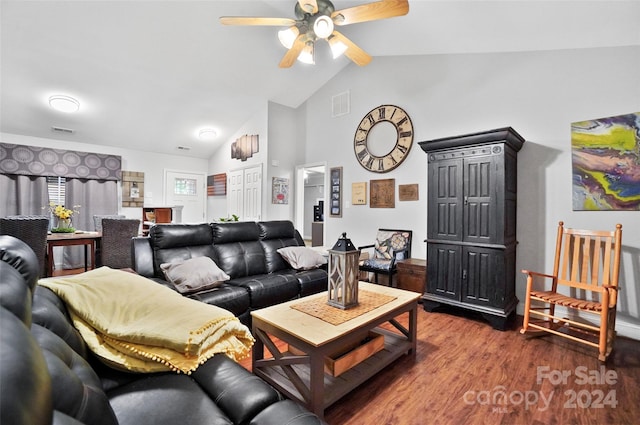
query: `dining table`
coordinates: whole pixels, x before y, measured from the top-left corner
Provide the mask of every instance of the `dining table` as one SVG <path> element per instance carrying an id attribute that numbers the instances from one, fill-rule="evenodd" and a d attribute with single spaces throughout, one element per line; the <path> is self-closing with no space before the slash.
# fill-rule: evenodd
<path id="1" fill-rule="evenodd" d="M 102 232 L 86 231 L 77 231 L 73 233 L 51 233 L 47 235 L 47 276 L 53 276 L 55 265 L 53 251 L 53 247 L 78 246 L 84 246 L 84 270 L 86 271 L 95 268 L 96 260 L 96 249 L 101 240 L 102 236 Z M 89 262 L 89 257 L 91 261 Z"/>

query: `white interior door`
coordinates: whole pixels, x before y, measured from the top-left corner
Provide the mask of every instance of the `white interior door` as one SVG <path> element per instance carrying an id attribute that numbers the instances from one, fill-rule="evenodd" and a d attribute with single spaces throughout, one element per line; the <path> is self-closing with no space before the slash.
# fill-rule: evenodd
<path id="1" fill-rule="evenodd" d="M 165 194 L 164 198 L 166 206 L 182 206 L 181 220 L 174 217 L 174 222 L 191 223 L 202 223 L 206 222 L 206 175 L 199 173 L 193 173 L 182 171 L 165 170 Z"/>
<path id="2" fill-rule="evenodd" d="M 230 217 L 234 214 L 241 217 L 244 209 L 243 197 L 244 177 L 244 170 L 233 170 L 228 172 L 227 181 L 227 217 Z"/>
<path id="3" fill-rule="evenodd" d="M 243 169 L 228 171 L 227 194 L 227 216 L 230 217 L 235 214 L 243 221 L 257 221 L 261 220 L 262 191 L 262 165 Z"/>
<path id="4" fill-rule="evenodd" d="M 243 219 L 247 221 L 261 221 L 262 189 L 262 169 L 261 165 L 249 169 L 245 169 L 244 178 L 244 210 Z"/>

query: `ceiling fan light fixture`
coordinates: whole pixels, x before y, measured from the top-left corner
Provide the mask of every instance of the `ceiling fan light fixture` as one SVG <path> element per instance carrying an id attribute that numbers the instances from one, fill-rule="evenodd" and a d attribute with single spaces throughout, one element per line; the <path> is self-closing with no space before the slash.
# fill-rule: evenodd
<path id="1" fill-rule="evenodd" d="M 278 38 L 281 44 L 287 49 L 291 49 L 295 40 L 299 34 L 299 30 L 296 26 L 292 26 L 288 28 L 278 32 Z"/>
<path id="2" fill-rule="evenodd" d="M 54 109 L 61 112 L 69 113 L 73 113 L 78 111 L 80 107 L 79 101 L 74 98 L 70 96 L 62 95 L 51 95 L 48 100 L 49 105 Z"/>
<path id="3" fill-rule="evenodd" d="M 312 65 L 315 64 L 314 55 L 314 43 L 312 42 L 307 42 L 307 43 L 304 48 L 299 55 L 297 59 L 301 62 L 303 63 Z"/>
<path id="4" fill-rule="evenodd" d="M 333 33 L 334 29 L 334 25 L 332 20 L 328 15 L 323 15 L 318 17 L 315 21 L 313 26 L 313 30 L 315 34 L 318 38 L 326 39 Z"/>
<path id="5" fill-rule="evenodd" d="M 347 49 L 348 48 L 346 44 L 341 41 L 336 39 L 336 37 L 332 36 L 327 39 L 328 42 L 331 50 L 333 59 L 335 59 L 341 56 Z"/>

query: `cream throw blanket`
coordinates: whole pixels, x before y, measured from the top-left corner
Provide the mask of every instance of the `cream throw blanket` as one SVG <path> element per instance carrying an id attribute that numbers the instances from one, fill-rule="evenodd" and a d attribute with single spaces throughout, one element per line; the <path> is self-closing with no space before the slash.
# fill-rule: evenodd
<path id="1" fill-rule="evenodd" d="M 246 357 L 254 341 L 250 332 L 233 314 L 221 308 L 187 298 L 159 284 L 133 273 L 102 267 L 91 271 L 70 277 L 42 279 L 38 283 L 52 290 L 65 301 L 74 324 L 92 351 L 103 360 L 113 366 L 136 372 L 152 372 L 172 370 L 189 374 L 216 353 L 223 353 L 236 360 Z"/>

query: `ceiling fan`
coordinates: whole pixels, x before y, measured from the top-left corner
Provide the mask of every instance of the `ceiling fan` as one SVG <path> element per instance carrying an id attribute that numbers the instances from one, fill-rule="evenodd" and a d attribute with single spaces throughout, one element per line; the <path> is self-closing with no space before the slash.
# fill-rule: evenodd
<path id="1" fill-rule="evenodd" d="M 314 63 L 314 46 L 316 40 L 323 39 L 328 42 L 334 58 L 344 54 L 355 63 L 361 66 L 367 65 L 371 60 L 371 56 L 341 33 L 335 30 L 335 26 L 340 26 L 388 18 L 407 14 L 409 10 L 408 0 L 381 0 L 336 11 L 332 2 L 328 0 L 298 0 L 294 11 L 297 19 L 287 18 L 253 17 L 221 17 L 220 22 L 225 25 L 268 26 L 282 26 L 287 28 L 279 31 L 278 36 L 282 44 L 289 49 L 280 62 L 279 67 L 284 68 L 291 67 L 296 59 L 308 63 Z"/>

